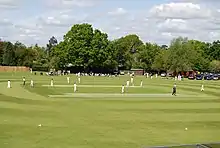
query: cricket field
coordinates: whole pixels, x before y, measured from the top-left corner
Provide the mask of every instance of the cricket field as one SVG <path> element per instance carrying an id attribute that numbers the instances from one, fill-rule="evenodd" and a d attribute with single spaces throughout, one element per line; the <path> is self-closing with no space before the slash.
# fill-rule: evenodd
<path id="1" fill-rule="evenodd" d="M 70 75 L 70 84 L 67 83 L 67 76 L 54 76 L 54 87 L 50 86 L 51 77 L 46 75 L 42 76 L 28 73 L 0 73 L 0 148 L 143 148 L 153 146 L 204 143 L 211 143 L 220 142 L 220 81 L 200 81 L 192 80 L 176 81 L 177 87 L 177 96 L 171 96 L 171 92 L 175 81 L 170 79 L 155 78 L 151 79 L 138 76 L 134 78 L 134 86 L 125 87 L 125 94 L 121 94 L 121 86 L 131 79 L 129 76 L 105 77 L 81 76 L 81 83 L 79 84 L 75 75 Z M 77 92 L 73 93 L 73 83 L 77 81 Z M 35 84 L 34 88 L 30 88 L 30 80 L 33 79 Z M 22 77 L 26 76 L 26 86 L 22 85 Z M 11 80 L 11 88 L 7 88 L 7 81 Z M 200 88 L 203 83 L 205 91 L 201 93 Z M 143 80 L 143 87 L 140 87 L 141 80 Z"/>

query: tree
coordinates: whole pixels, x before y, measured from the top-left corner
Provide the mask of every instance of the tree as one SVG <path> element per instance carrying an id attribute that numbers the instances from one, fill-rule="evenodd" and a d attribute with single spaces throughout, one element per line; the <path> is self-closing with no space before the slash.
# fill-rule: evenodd
<path id="1" fill-rule="evenodd" d="M 110 41 L 106 49 L 105 55 L 105 59 L 103 63 L 105 69 L 114 70 L 118 69 L 117 55 L 116 50 L 117 48 L 115 46 L 115 41 Z"/>
<path id="2" fill-rule="evenodd" d="M 162 45 L 161 48 L 167 50 L 168 48 L 168 46 L 166 45 Z"/>
<path id="3" fill-rule="evenodd" d="M 154 61 L 152 65 L 152 69 L 158 71 L 158 72 L 162 71 L 166 71 L 168 70 L 167 67 L 168 67 L 167 65 L 168 55 L 168 51 L 166 50 L 160 50 L 159 52 L 155 57 Z"/>
<path id="4" fill-rule="evenodd" d="M 109 50 L 107 48 L 109 43 L 107 34 L 103 33 L 99 30 L 95 29 L 94 32 L 91 43 L 91 48 L 92 48 L 89 53 L 89 56 L 91 59 L 88 64 L 90 68 L 103 68 L 107 66 L 103 63 L 109 58 Z"/>
<path id="5" fill-rule="evenodd" d="M 191 49 L 195 52 L 196 52 L 195 55 L 193 62 L 193 64 L 192 69 L 198 71 L 207 71 L 209 69 L 209 65 L 210 61 L 207 56 L 205 52 L 208 50 L 209 46 L 207 46 L 207 43 L 196 40 L 189 40 L 188 42 Z"/>
<path id="6" fill-rule="evenodd" d="M 11 42 L 7 42 L 5 48 L 4 47 L 3 61 L 3 65 L 9 66 L 13 66 L 16 65 L 15 62 L 15 53 L 13 45 Z"/>
<path id="7" fill-rule="evenodd" d="M 68 44 L 65 43 L 67 42 L 61 42 L 56 46 L 55 47 L 53 53 L 53 57 L 50 62 L 50 67 L 53 68 L 57 68 L 57 69 L 59 68 L 64 69 L 68 64 L 72 62 L 72 64 L 77 62 L 77 60 L 78 59 L 74 58 L 74 60 L 76 60 L 74 63 L 70 58 L 71 57 L 75 56 L 73 55 L 69 55 L 71 54 L 75 54 L 70 52 L 69 53 L 69 48 Z"/>
<path id="8" fill-rule="evenodd" d="M 49 43 L 47 44 L 47 48 L 46 48 L 48 56 L 50 56 L 51 53 L 53 49 L 58 43 L 57 39 L 53 36 L 49 39 Z"/>
<path id="9" fill-rule="evenodd" d="M 4 50 L 6 43 L 2 41 L 0 41 L 0 65 L 2 65 L 3 61 Z"/>
<path id="10" fill-rule="evenodd" d="M 26 53 L 26 46 L 23 44 L 17 41 L 14 45 L 13 47 L 15 52 L 15 64 L 18 66 L 23 66 L 24 64 L 24 62 L 26 54 L 25 51 Z"/>
<path id="11" fill-rule="evenodd" d="M 209 50 L 206 51 L 206 53 L 209 57 L 210 60 L 220 60 L 220 41 L 218 40 L 216 41 L 215 41 L 210 45 Z"/>
<path id="12" fill-rule="evenodd" d="M 108 66 L 113 67 L 115 67 L 109 65 L 109 61 L 113 61 L 112 57 L 114 57 L 114 55 L 109 48 L 110 48 L 107 34 L 103 33 L 99 30 L 97 29 L 93 30 L 92 25 L 88 24 L 84 23 L 86 24 L 79 24 L 73 25 L 71 29 L 64 36 L 64 41 L 59 43 L 54 49 L 53 53 L 56 57 L 56 61 L 59 61 L 59 67 L 64 67 L 70 63 L 74 66 L 78 67 L 82 67 L 87 71 L 98 68 L 96 69 L 108 68 Z M 116 63 L 114 61 L 113 65 Z"/>
<path id="13" fill-rule="evenodd" d="M 167 62 L 170 71 L 177 72 L 177 73 L 183 71 L 188 71 L 192 70 L 193 66 L 193 61 L 195 61 L 196 53 L 196 51 L 194 50 L 192 50 L 187 38 L 184 38 L 180 37 L 173 40 L 172 41 L 170 47 L 168 51 L 168 64 Z"/>
<path id="14" fill-rule="evenodd" d="M 220 72 L 220 61 L 216 60 L 213 60 L 210 64 L 210 69 L 211 71 L 216 73 L 219 72 Z"/>
<path id="15" fill-rule="evenodd" d="M 139 38 L 137 35 L 131 34 L 133 35 L 128 35 L 119 39 L 115 41 L 116 46 L 117 58 L 117 62 L 118 62 L 120 67 L 122 67 L 126 69 L 130 69 L 130 68 L 134 67 L 135 63 L 136 61 L 137 63 L 137 56 L 138 48 L 143 45 L 143 43 Z"/>
<path id="16" fill-rule="evenodd" d="M 152 65 L 154 62 L 156 55 L 160 52 L 161 48 L 161 47 L 156 44 L 146 43 L 146 44 L 139 47 L 138 50 L 139 51 L 138 54 L 138 59 L 139 63 L 140 63 L 138 68 L 142 68 L 148 71 L 151 71 L 152 69 Z"/>

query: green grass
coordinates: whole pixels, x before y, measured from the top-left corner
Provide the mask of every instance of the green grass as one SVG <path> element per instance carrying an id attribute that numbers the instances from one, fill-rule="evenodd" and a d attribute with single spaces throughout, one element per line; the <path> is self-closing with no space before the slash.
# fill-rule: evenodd
<path id="1" fill-rule="evenodd" d="M 220 141 L 220 81 L 193 81 L 185 80 L 177 83 L 177 96 L 168 96 L 171 92 L 174 80 L 165 80 L 160 78 L 151 80 L 144 77 L 135 77 L 135 86 L 139 85 L 142 79 L 144 82 L 144 87 L 130 87 L 126 90 L 128 95 L 147 94 L 143 97 L 134 97 L 120 96 L 121 87 L 129 77 L 124 76 L 115 78 L 97 77 L 81 77 L 82 84 L 78 84 L 78 90 L 77 94 L 89 94 L 80 97 L 76 95 L 65 97 L 66 93 L 73 93 L 73 83 L 76 79 L 75 75 L 71 75 L 71 83 L 68 87 L 66 80 L 66 76 L 61 76 L 53 77 L 55 86 L 52 88 L 44 85 L 49 85 L 51 77 L 46 76 L 32 75 L 28 73 L 0 73 L 0 148 L 85 148 L 137 148 L 161 145 L 193 144 L 198 143 L 214 143 Z M 35 88 L 29 88 L 29 82 L 32 77 L 36 83 Z M 26 76 L 28 86 L 22 87 L 22 76 Z M 12 80 L 12 89 L 6 89 L 8 79 Z M 205 92 L 200 92 L 201 83 L 204 83 L 205 88 Z M 59 95 L 59 97 L 49 97 L 49 95 Z M 92 97 L 99 94 L 104 96 L 98 97 Z M 152 94 L 162 94 L 156 97 Z M 117 96 L 104 94 L 117 94 Z M 37 126 L 42 123 L 42 127 Z"/>

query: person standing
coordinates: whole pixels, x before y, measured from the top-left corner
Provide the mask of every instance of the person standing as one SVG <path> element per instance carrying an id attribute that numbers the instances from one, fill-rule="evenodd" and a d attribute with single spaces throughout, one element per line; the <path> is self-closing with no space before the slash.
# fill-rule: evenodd
<path id="1" fill-rule="evenodd" d="M 204 91 L 204 85 L 202 83 L 201 90 L 202 91 Z"/>
<path id="2" fill-rule="evenodd" d="M 67 83 L 70 84 L 70 77 L 67 77 Z"/>
<path id="3" fill-rule="evenodd" d="M 78 77 L 78 83 L 80 84 L 81 83 L 81 79 L 79 75 Z"/>
<path id="4" fill-rule="evenodd" d="M 34 87 L 34 82 L 31 78 L 30 86 L 33 87 Z"/>
<path id="5" fill-rule="evenodd" d="M 55 86 L 54 85 L 54 81 L 52 77 L 51 82 L 51 87 Z"/>
<path id="6" fill-rule="evenodd" d="M 130 81 L 128 80 L 127 79 L 126 87 L 130 87 L 129 86 Z"/>
<path id="7" fill-rule="evenodd" d="M 122 86 L 121 93 L 124 94 L 125 90 L 124 92 L 125 88 L 123 84 Z"/>
<path id="8" fill-rule="evenodd" d="M 8 84 L 7 88 L 11 88 L 11 82 L 12 81 L 8 80 Z"/>
<path id="9" fill-rule="evenodd" d="M 172 95 L 175 95 L 176 97 L 176 82 L 173 87 Z"/>
<path id="10" fill-rule="evenodd" d="M 143 80 L 141 80 L 140 86 L 143 87 Z"/>
<path id="11" fill-rule="evenodd" d="M 77 90 L 77 86 L 75 81 L 74 84 L 74 94 Z"/>
<path id="12" fill-rule="evenodd" d="M 25 86 L 26 82 L 26 80 L 24 76 L 23 78 L 23 86 Z"/>
<path id="13" fill-rule="evenodd" d="M 134 86 L 134 77 L 132 75 L 131 80 L 131 85 Z"/>

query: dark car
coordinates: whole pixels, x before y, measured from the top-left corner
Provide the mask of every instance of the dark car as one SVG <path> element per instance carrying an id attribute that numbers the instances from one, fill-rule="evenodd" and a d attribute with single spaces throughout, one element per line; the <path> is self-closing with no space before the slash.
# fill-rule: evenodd
<path id="1" fill-rule="evenodd" d="M 214 74 L 213 76 L 213 80 L 219 80 L 219 75 L 218 74 Z"/>
<path id="2" fill-rule="evenodd" d="M 202 74 L 198 74 L 197 76 L 196 74 L 196 80 L 202 80 L 204 76 Z"/>
<path id="3" fill-rule="evenodd" d="M 188 76 L 188 79 L 193 80 L 195 79 L 195 76 L 192 74 Z"/>
<path id="4" fill-rule="evenodd" d="M 210 74 L 206 76 L 206 80 L 213 80 L 213 76 L 214 75 Z"/>
<path id="5" fill-rule="evenodd" d="M 208 76 L 209 78 L 209 73 L 204 73 L 204 78 L 206 81 Z"/>

